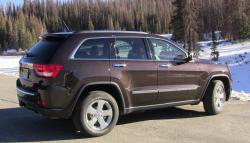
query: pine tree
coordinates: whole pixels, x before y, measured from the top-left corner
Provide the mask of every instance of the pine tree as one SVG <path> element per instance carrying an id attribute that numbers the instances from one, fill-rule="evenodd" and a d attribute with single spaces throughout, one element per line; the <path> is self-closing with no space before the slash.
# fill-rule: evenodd
<path id="1" fill-rule="evenodd" d="M 94 25 L 90 16 L 89 15 L 88 22 L 88 30 L 94 30 Z"/>
<path id="2" fill-rule="evenodd" d="M 187 48 L 189 52 L 193 52 L 196 48 L 196 43 L 198 39 L 197 17 L 197 13 L 195 0 L 175 0 L 174 4 L 176 7 L 173 18 L 171 23 L 173 28 L 173 40 L 179 42 L 183 43 L 185 48 Z"/>
<path id="3" fill-rule="evenodd" d="M 0 23 L 0 38 L 1 36 L 0 41 L 0 51 L 2 51 L 5 46 L 6 35 L 7 33 L 5 23 L 6 23 L 6 19 L 5 19 L 3 10 L 0 6 L 0 20 L 1 18 Z"/>
<path id="4" fill-rule="evenodd" d="M 241 19 L 240 26 L 239 34 L 241 39 L 249 39 L 250 37 L 250 18 L 245 14 L 243 14 Z"/>
<path id="5" fill-rule="evenodd" d="M 219 53 L 217 49 L 218 42 L 217 44 L 217 39 L 215 31 L 212 31 L 212 39 L 213 43 L 212 48 L 212 53 L 210 54 L 214 57 L 212 58 L 214 61 L 218 61 L 219 55 Z"/>
<path id="6" fill-rule="evenodd" d="M 121 30 L 121 28 L 119 23 L 116 19 L 114 29 L 117 30 Z"/>
<path id="7" fill-rule="evenodd" d="M 171 20 L 171 26 L 173 30 L 173 35 L 172 40 L 176 41 L 177 42 L 183 42 L 184 40 L 184 24 L 183 15 L 183 11 L 185 4 L 185 0 L 175 0 L 173 3 L 173 4 L 176 8 L 175 9 L 174 14 Z"/>
<path id="8" fill-rule="evenodd" d="M 7 31 L 8 35 L 7 33 L 7 41 L 6 39 L 7 43 L 6 48 L 9 49 L 17 49 L 18 38 L 17 35 L 17 25 L 15 21 L 10 19 L 11 18 L 9 18 L 6 23 Z"/>
<path id="9" fill-rule="evenodd" d="M 184 23 L 184 44 L 187 44 L 187 48 L 189 52 L 195 52 L 196 55 L 198 51 L 196 51 L 197 45 L 196 43 L 198 39 L 198 30 L 197 24 L 198 26 L 197 19 L 197 15 L 196 4 L 196 0 L 184 0 L 186 1 L 185 6 L 183 12 L 183 18 L 182 16 Z"/>
<path id="10" fill-rule="evenodd" d="M 26 22 L 25 17 L 22 11 L 19 11 L 18 14 L 16 22 L 17 34 L 17 40 L 18 48 L 23 49 L 25 49 L 27 47 L 26 28 L 25 26 Z"/>
<path id="11" fill-rule="evenodd" d="M 108 16 L 107 21 L 107 29 L 110 30 L 114 30 L 114 26 L 112 17 L 110 16 Z"/>

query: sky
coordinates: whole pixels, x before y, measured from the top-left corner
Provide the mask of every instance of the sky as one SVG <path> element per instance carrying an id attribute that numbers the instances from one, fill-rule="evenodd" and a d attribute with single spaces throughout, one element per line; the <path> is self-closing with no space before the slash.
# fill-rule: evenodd
<path id="1" fill-rule="evenodd" d="M 0 5 L 6 6 L 5 5 L 11 2 L 17 4 L 17 5 L 21 5 L 23 2 L 23 0 L 0 0 Z"/>
<path id="2" fill-rule="evenodd" d="M 0 0 L 0 5 L 6 6 L 5 5 L 11 2 L 17 5 L 21 5 L 23 2 L 23 0 Z M 66 1 L 64 0 L 58 0 L 61 1 Z"/>

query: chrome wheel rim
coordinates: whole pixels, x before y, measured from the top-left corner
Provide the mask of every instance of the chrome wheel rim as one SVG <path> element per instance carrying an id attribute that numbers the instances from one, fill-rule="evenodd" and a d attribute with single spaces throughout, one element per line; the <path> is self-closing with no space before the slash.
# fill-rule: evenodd
<path id="1" fill-rule="evenodd" d="M 86 118 L 87 124 L 89 128 L 96 131 L 100 131 L 105 129 L 111 124 L 113 116 L 113 111 L 112 107 L 109 102 L 108 102 L 104 100 L 99 99 L 92 102 L 87 109 L 85 116 Z"/>
<path id="2" fill-rule="evenodd" d="M 216 88 L 216 92 L 214 98 L 215 108 L 216 106 L 217 110 L 220 110 L 218 111 L 222 110 L 222 109 L 224 105 L 225 99 L 225 91 L 223 86 L 219 86 Z"/>

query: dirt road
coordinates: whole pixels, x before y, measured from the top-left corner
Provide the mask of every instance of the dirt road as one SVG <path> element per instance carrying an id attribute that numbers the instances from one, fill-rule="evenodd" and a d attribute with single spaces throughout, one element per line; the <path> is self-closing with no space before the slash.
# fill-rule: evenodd
<path id="1" fill-rule="evenodd" d="M 210 142 L 243 143 L 250 142 L 250 102 L 232 101 L 228 102 L 226 105 L 223 113 L 217 116 L 207 116 L 205 115 L 201 104 L 197 106 L 187 106 L 143 112 L 129 115 L 121 117 L 119 123 L 111 133 L 105 136 L 97 138 L 82 138 L 75 130 L 70 120 L 50 120 L 23 108 L 18 107 L 15 88 L 15 77 L 0 76 L 0 142 L 67 142 L 116 143 L 165 143 L 169 142 L 174 143 L 191 142 L 195 142 L 199 143 L 203 142 L 212 143 Z"/>

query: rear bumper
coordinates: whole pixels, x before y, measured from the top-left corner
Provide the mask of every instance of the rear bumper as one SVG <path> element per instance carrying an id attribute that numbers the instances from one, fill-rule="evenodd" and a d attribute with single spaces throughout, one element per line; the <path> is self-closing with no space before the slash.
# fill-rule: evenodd
<path id="1" fill-rule="evenodd" d="M 68 118 L 69 116 L 68 112 L 66 110 L 62 109 L 50 109 L 42 107 L 39 104 L 38 106 L 39 94 L 37 93 L 32 92 L 20 87 L 17 87 L 17 94 L 19 102 L 19 105 L 24 107 L 35 112 L 43 115 L 49 118 Z"/>

